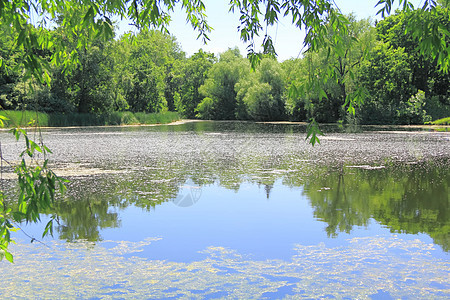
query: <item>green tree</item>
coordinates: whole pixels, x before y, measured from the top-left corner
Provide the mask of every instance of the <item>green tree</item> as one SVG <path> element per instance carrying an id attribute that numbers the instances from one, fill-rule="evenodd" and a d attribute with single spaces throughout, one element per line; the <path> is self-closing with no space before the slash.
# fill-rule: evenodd
<path id="1" fill-rule="evenodd" d="M 16 107 L 18 101 L 17 97 L 18 95 L 14 93 L 14 88 L 17 83 L 20 79 L 20 73 L 15 69 L 17 64 L 15 59 L 19 54 L 13 50 L 14 40 L 13 31 L 10 27 L 3 25 L 5 24 L 0 23 L 0 57 L 2 61 L 0 65 L 0 104 L 1 108 L 6 109 L 11 109 Z"/>
<path id="2" fill-rule="evenodd" d="M 414 32 L 409 29 L 411 20 L 422 20 L 422 30 L 428 31 L 429 21 L 438 22 L 450 28 L 449 18 L 450 14 L 448 9 L 438 7 L 432 11 L 416 10 L 405 12 L 400 12 L 381 21 L 376 26 L 378 41 L 377 45 L 372 51 L 370 59 L 366 61 L 360 71 L 358 80 L 360 84 L 366 87 L 371 97 L 361 106 L 358 115 L 362 123 L 396 124 L 422 124 L 429 119 L 427 109 L 435 118 L 444 117 L 450 111 L 449 100 L 450 75 L 438 70 L 438 60 L 429 55 L 423 55 L 420 51 L 420 43 L 414 38 Z M 450 38 L 446 37 L 446 43 L 450 42 Z"/>
<path id="3" fill-rule="evenodd" d="M 409 98 L 407 102 L 401 104 L 400 108 L 397 111 L 397 116 L 401 123 L 410 125 L 411 124 L 423 124 L 427 122 L 431 121 L 431 116 L 428 115 L 425 109 L 426 98 L 424 91 L 418 90 L 417 94 L 413 95 Z"/>
<path id="4" fill-rule="evenodd" d="M 12 28 L 0 23 L 0 58 L 3 58 L 3 63 L 0 63 L 0 107 L 4 109 L 17 109 L 44 110 L 41 104 L 46 108 L 52 106 L 53 102 L 50 96 L 50 91 L 48 86 L 40 84 L 35 78 L 25 77 L 19 62 L 21 58 L 24 54 L 23 49 L 16 49 L 14 46 L 14 40 L 17 34 Z M 49 52 L 40 50 L 35 52 L 40 59 L 48 57 Z"/>
<path id="5" fill-rule="evenodd" d="M 212 101 L 214 109 L 213 116 L 214 119 L 225 120 L 235 119 L 235 115 L 237 106 L 235 86 L 240 79 L 244 77 L 245 74 L 250 72 L 249 61 L 240 55 L 239 51 L 236 47 L 235 49 L 230 49 L 220 55 L 219 60 L 208 72 L 208 76 L 204 83 L 199 89 L 200 93 L 207 99 L 208 103 Z M 204 117 L 202 110 L 204 106 L 200 103 L 197 108 L 200 117 Z"/>
<path id="6" fill-rule="evenodd" d="M 73 105 L 78 113 L 100 113 L 112 111 L 114 100 L 112 92 L 113 85 L 112 78 L 113 73 L 112 66 L 112 61 L 105 48 L 108 47 L 106 43 L 98 40 L 89 47 L 79 52 L 78 57 L 79 63 L 69 72 L 64 72 L 62 68 L 58 68 L 55 72 L 52 88 L 52 92 L 57 98 L 65 100 Z"/>
<path id="7" fill-rule="evenodd" d="M 329 31 L 329 35 L 331 40 L 331 45 L 335 45 L 325 56 L 322 49 L 322 60 L 328 67 L 327 73 L 331 69 L 332 78 L 333 80 L 331 85 L 336 84 L 337 89 L 327 83 L 326 89 L 327 99 L 331 102 L 332 112 L 335 121 L 344 119 L 344 113 L 341 109 L 348 104 L 348 110 L 353 114 L 352 99 L 356 100 L 357 104 L 364 101 L 364 97 L 359 96 L 364 92 L 364 88 L 354 84 L 354 78 L 360 65 L 364 61 L 375 44 L 375 32 L 369 19 L 357 21 L 353 15 L 348 16 L 349 23 L 347 32 L 337 44 L 334 39 L 336 31 L 331 24 Z M 326 77 L 323 73 L 321 77 Z"/>
<path id="8" fill-rule="evenodd" d="M 300 114 L 307 118 L 313 118 L 321 122 L 335 122 L 346 118 L 345 106 L 350 113 L 354 113 L 354 106 L 364 100 L 364 87 L 356 84 L 354 78 L 362 62 L 366 59 L 375 43 L 375 31 L 369 19 L 357 21 L 351 14 L 348 18 L 347 30 L 343 31 L 331 20 L 326 26 L 327 34 L 324 42 L 329 45 L 315 52 L 307 51 L 301 62 L 285 64 L 289 75 L 288 84 L 290 91 L 290 99 L 287 103 L 291 113 L 300 112 L 305 108 L 306 112 Z"/>
<path id="9" fill-rule="evenodd" d="M 398 11 L 395 15 L 390 16 L 378 23 L 376 27 L 379 40 L 390 45 L 393 49 L 398 49 L 402 48 L 407 55 L 405 58 L 411 70 L 411 81 L 417 90 L 421 90 L 425 92 L 425 97 L 429 100 L 434 97 L 442 104 L 450 105 L 450 74 L 441 72 L 438 66 L 438 60 L 431 55 L 423 55 L 420 51 L 420 44 L 414 37 L 414 32 L 408 29 L 409 24 L 412 22 L 418 25 L 421 30 L 428 32 L 431 30 L 438 30 L 442 26 L 441 30 L 450 30 L 450 12 L 448 8 L 437 7 L 434 11 L 429 11 L 417 10 L 406 12 L 402 12 Z M 448 35 L 442 42 L 448 45 L 450 42 L 450 38 Z M 429 28 L 434 23 L 440 24 L 437 29 Z"/>
<path id="10" fill-rule="evenodd" d="M 271 58 L 263 58 L 254 72 L 249 73 L 238 82 L 235 88 L 237 92 L 237 104 L 236 117 L 239 119 L 245 119 L 249 117 L 254 120 L 262 121 L 277 120 L 282 120 L 285 116 L 285 107 L 284 92 L 285 88 L 283 78 L 283 70 L 277 61 Z"/>
<path id="11" fill-rule="evenodd" d="M 285 76 L 284 81 L 285 81 L 286 89 L 288 92 L 288 97 L 286 97 L 286 111 L 289 119 L 293 121 L 307 121 L 307 107 L 305 107 L 304 95 L 297 92 L 295 92 L 297 84 L 302 80 L 306 80 L 307 68 L 307 60 L 303 59 L 296 58 L 283 61 L 281 64 L 282 69 Z"/>
<path id="12" fill-rule="evenodd" d="M 114 65 L 123 64 L 122 73 L 116 77 L 117 81 L 116 88 L 123 92 L 125 100 L 131 110 L 137 112 L 160 112 L 168 109 L 168 104 L 166 98 L 166 78 L 171 72 L 175 60 L 184 58 L 184 54 L 177 43 L 175 38 L 160 32 L 151 30 L 153 31 L 144 31 L 133 37 L 123 37 L 120 42 L 123 46 L 116 45 L 115 47 L 129 47 L 129 53 L 123 53 L 128 55 L 124 56 L 117 61 Z"/>
<path id="13" fill-rule="evenodd" d="M 185 62 L 178 70 L 177 76 L 179 84 L 179 94 L 180 98 L 176 109 L 181 113 L 183 117 L 190 118 L 195 118 L 196 114 L 195 110 L 203 98 L 199 91 L 199 89 L 204 83 L 207 77 L 208 72 L 211 68 L 216 60 L 213 54 L 205 52 L 201 49 L 199 51 L 188 58 Z"/>
<path id="14" fill-rule="evenodd" d="M 111 91 L 113 99 L 113 111 L 125 111 L 130 109 L 129 105 L 126 100 L 126 92 L 129 88 L 131 81 L 131 75 L 128 69 L 128 65 L 127 63 L 130 56 L 130 48 L 129 43 L 123 40 L 129 35 L 125 35 L 118 39 L 112 40 L 110 44 L 107 48 L 107 54 L 110 58 L 112 62 L 112 74 L 113 87 Z"/>
<path id="15" fill-rule="evenodd" d="M 408 55 L 403 48 L 393 48 L 384 43 L 379 43 L 373 50 L 369 61 L 365 62 L 361 70 L 359 77 L 359 82 L 366 87 L 370 96 L 362 106 L 359 115 L 363 123 L 374 124 L 390 124 L 398 122 L 397 111 L 402 103 L 406 102 L 417 90 L 412 81 L 412 73 L 408 61 Z"/>

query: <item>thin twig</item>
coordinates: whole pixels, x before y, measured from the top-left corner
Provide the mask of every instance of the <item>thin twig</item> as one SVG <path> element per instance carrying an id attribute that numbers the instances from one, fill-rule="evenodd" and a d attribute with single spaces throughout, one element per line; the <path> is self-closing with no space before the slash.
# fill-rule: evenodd
<path id="1" fill-rule="evenodd" d="M 51 249 L 51 247 L 45 243 L 33 237 L 28 234 L 16 223 L 14 222 L 10 222 L 14 224 L 14 226 L 21 230 L 27 237 L 31 239 L 31 243 L 33 243 L 35 241 Z"/>

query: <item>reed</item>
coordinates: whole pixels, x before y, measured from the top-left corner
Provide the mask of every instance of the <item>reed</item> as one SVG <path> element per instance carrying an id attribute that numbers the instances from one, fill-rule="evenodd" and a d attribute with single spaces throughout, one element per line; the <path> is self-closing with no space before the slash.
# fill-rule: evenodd
<path id="1" fill-rule="evenodd" d="M 147 113 L 115 112 L 100 114 L 72 113 L 71 114 L 47 113 L 29 111 L 18 111 L 4 110 L 0 111 L 0 115 L 4 116 L 9 120 L 4 120 L 5 127 L 28 127 L 37 125 L 41 127 L 57 127 L 80 126 L 95 126 L 118 125 L 159 124 L 166 124 L 181 119 L 177 112 Z"/>
<path id="2" fill-rule="evenodd" d="M 446 117 L 446 118 L 439 119 L 431 122 L 429 122 L 429 124 L 436 125 L 450 125 L 450 117 Z"/>
<path id="3" fill-rule="evenodd" d="M 28 111 L 22 111 L 4 110 L 0 112 L 0 114 L 8 119 L 3 121 L 5 126 L 6 127 L 26 127 L 38 125 L 42 127 L 48 126 L 49 116 L 48 114 L 40 112 Z"/>

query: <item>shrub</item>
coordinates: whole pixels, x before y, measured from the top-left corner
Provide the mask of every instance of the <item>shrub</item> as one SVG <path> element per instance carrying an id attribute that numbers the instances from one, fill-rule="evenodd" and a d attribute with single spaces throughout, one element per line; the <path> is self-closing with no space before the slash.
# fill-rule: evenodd
<path id="1" fill-rule="evenodd" d="M 215 101 L 211 98 L 209 97 L 205 97 L 198 105 L 196 109 L 194 110 L 198 113 L 197 114 L 196 116 L 201 119 L 213 119 L 214 117 L 215 105 L 216 105 Z"/>
<path id="2" fill-rule="evenodd" d="M 446 117 L 448 118 L 444 118 L 436 120 L 431 122 L 427 122 L 427 124 L 438 125 L 450 125 L 450 117 Z"/>
<path id="3" fill-rule="evenodd" d="M 431 121 L 431 117 L 427 113 L 424 108 L 425 106 L 425 93 L 420 90 L 415 95 L 411 96 L 407 102 L 400 104 L 400 108 L 397 110 L 397 114 L 399 123 L 404 124 L 423 124 L 426 122 Z"/>

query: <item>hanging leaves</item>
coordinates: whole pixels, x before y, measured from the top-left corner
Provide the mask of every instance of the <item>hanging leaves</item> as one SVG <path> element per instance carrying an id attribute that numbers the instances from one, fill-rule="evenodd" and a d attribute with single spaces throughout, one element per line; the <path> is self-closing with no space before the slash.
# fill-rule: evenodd
<path id="1" fill-rule="evenodd" d="M 26 131 L 20 128 L 16 128 L 11 131 L 18 141 L 22 136 L 26 146 L 19 156 L 21 159 L 20 163 L 15 167 L 15 172 L 18 176 L 19 195 L 16 204 L 10 207 L 6 204 L 4 195 L 0 190 L 0 260 L 4 258 L 13 263 L 13 256 L 8 250 L 8 246 L 12 241 L 9 233 L 16 230 L 11 222 L 36 222 L 40 221 L 40 212 L 45 210 L 51 208 L 55 200 L 57 190 L 62 194 L 66 189 L 65 183 L 69 181 L 57 176 L 49 167 L 46 155 L 51 152 L 45 145 L 37 143 L 29 138 Z M 42 236 L 49 234 L 53 234 L 52 219 L 47 225 Z M 44 157 L 44 161 L 41 165 L 37 159 L 38 154 Z M 0 160 L 5 161 L 1 155 Z"/>

